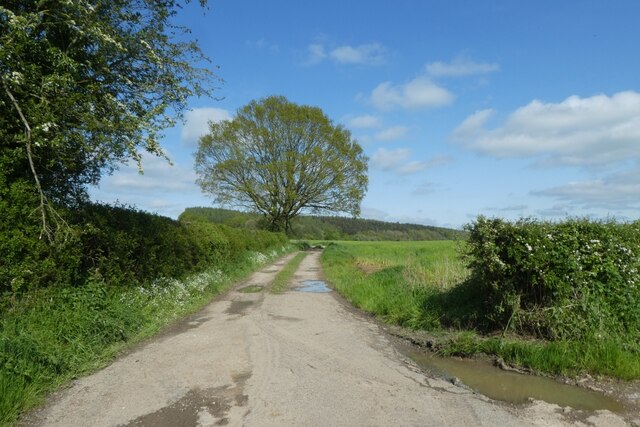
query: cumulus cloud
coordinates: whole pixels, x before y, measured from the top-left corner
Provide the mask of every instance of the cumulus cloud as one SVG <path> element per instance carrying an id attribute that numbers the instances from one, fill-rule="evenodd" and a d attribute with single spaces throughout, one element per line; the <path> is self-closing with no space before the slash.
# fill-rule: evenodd
<path id="1" fill-rule="evenodd" d="M 315 65 L 323 61 L 327 56 L 327 54 L 325 50 L 324 45 L 319 43 L 314 43 L 316 44 L 311 44 L 307 46 L 307 60 L 305 61 L 305 65 Z"/>
<path id="2" fill-rule="evenodd" d="M 405 148 L 401 148 L 393 150 L 388 150 L 380 147 L 373 155 L 371 159 L 373 165 L 382 170 L 389 171 L 398 168 L 404 160 L 405 161 L 411 155 L 411 151 Z"/>
<path id="3" fill-rule="evenodd" d="M 534 195 L 550 197 L 562 203 L 585 209 L 593 209 L 597 208 L 609 210 L 615 212 L 627 210 L 637 211 L 640 207 L 640 164 L 635 167 L 607 175 L 597 179 L 582 181 L 576 181 L 539 191 L 533 192 Z"/>
<path id="4" fill-rule="evenodd" d="M 173 217 L 177 217 L 187 206 L 204 205 L 210 203 L 202 194 L 196 183 L 196 174 L 191 166 L 187 167 L 176 163 L 172 164 L 165 159 L 144 152 L 142 156 L 142 163 L 145 174 L 140 174 L 136 165 L 132 162 L 121 167 L 112 174 L 102 179 L 99 187 L 90 189 L 92 199 L 110 203 L 117 202 L 135 206 L 141 209 Z"/>
<path id="5" fill-rule="evenodd" d="M 476 62 L 467 57 L 458 57 L 447 63 L 438 61 L 427 64 L 425 68 L 429 75 L 435 77 L 461 77 L 465 76 L 489 74 L 500 70 L 500 66 L 496 63 Z"/>
<path id="6" fill-rule="evenodd" d="M 444 106 L 453 103 L 454 95 L 445 88 L 438 85 L 429 79 L 424 77 L 418 77 L 404 84 L 396 85 L 390 82 L 383 82 L 373 89 L 369 97 L 371 104 L 378 109 L 386 111 L 401 108 L 409 110 L 415 110 L 424 108 Z"/>
<path id="7" fill-rule="evenodd" d="M 363 44 L 355 47 L 347 45 L 340 46 L 332 50 L 329 55 L 335 62 L 345 64 L 361 64 L 376 65 L 384 63 L 384 56 L 385 50 L 379 43 L 372 43 L 370 44 Z"/>
<path id="8" fill-rule="evenodd" d="M 355 116 L 347 118 L 346 123 L 349 128 L 363 129 L 370 128 L 376 128 L 381 126 L 381 121 L 379 117 L 371 115 L 362 115 L 358 116 Z"/>
<path id="9" fill-rule="evenodd" d="M 384 63 L 386 50 L 381 44 L 377 43 L 362 44 L 357 46 L 343 45 L 333 48 L 328 48 L 322 43 L 312 43 L 307 46 L 307 57 L 303 64 L 308 65 L 316 65 L 326 60 L 330 60 L 337 64 L 358 65 L 379 65 Z"/>
<path id="10" fill-rule="evenodd" d="M 208 132 L 209 127 L 208 122 L 217 122 L 231 119 L 231 114 L 226 110 L 222 109 L 205 107 L 206 108 L 195 108 L 185 113 L 185 123 L 181 131 L 180 139 L 183 144 L 187 146 L 196 146 L 200 137 Z"/>
<path id="11" fill-rule="evenodd" d="M 451 159 L 445 156 L 439 156 L 427 161 L 408 160 L 411 156 L 411 150 L 404 148 L 389 150 L 380 147 L 373 155 L 371 159 L 372 165 L 378 169 L 400 175 L 409 175 L 437 166 L 449 163 Z"/>
<path id="12" fill-rule="evenodd" d="M 537 165 L 546 166 L 556 165 L 595 166 L 609 165 L 640 157 L 640 93 L 629 91 L 611 95 L 598 95 L 584 98 L 572 96 L 559 103 L 545 103 L 535 100 L 509 114 L 503 123 L 492 129 L 487 129 L 487 123 L 493 114 L 493 110 L 481 110 L 467 117 L 452 134 L 453 140 L 473 150 L 496 157 L 534 157 Z"/>
<path id="13" fill-rule="evenodd" d="M 144 173 L 140 174 L 136 165 L 130 162 L 103 180 L 105 190 L 114 193 L 147 193 L 156 195 L 174 192 L 179 192 L 196 188 L 195 182 L 196 176 L 194 171 L 175 164 L 170 163 L 164 158 L 146 153 L 142 153 L 142 164 Z"/>
<path id="14" fill-rule="evenodd" d="M 382 141 L 386 141 L 393 140 L 401 138 L 407 134 L 408 128 L 404 126 L 394 126 L 382 130 L 378 132 L 374 135 L 375 139 Z"/>

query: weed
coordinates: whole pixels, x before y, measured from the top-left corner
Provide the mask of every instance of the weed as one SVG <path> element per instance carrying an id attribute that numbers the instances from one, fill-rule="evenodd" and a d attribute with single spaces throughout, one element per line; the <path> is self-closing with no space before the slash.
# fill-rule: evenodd
<path id="1" fill-rule="evenodd" d="M 307 255 L 306 253 L 300 251 L 294 258 L 290 260 L 287 264 L 275 277 L 272 283 L 271 288 L 271 292 L 277 294 L 283 293 L 291 279 L 297 270 L 299 266 L 302 261 Z"/>

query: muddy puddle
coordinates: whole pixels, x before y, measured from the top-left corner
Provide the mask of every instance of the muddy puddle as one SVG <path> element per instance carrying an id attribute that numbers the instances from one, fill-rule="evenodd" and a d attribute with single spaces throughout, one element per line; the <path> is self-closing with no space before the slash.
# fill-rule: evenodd
<path id="1" fill-rule="evenodd" d="M 404 353 L 423 369 L 434 374 L 448 378 L 455 378 L 470 388 L 493 399 L 516 404 L 526 403 L 530 398 L 580 410 L 593 411 L 604 409 L 619 413 L 626 411 L 622 403 L 602 393 L 578 387 L 560 383 L 552 379 L 502 370 L 485 361 L 451 358 L 444 358 L 413 350 L 405 349 Z"/>
<path id="2" fill-rule="evenodd" d="M 293 289 L 300 292 L 318 293 L 322 293 L 331 292 L 331 290 L 324 281 L 316 280 L 308 280 L 300 283 L 301 284 L 297 286 Z"/>
<path id="3" fill-rule="evenodd" d="M 227 309 L 225 313 L 235 315 L 242 315 L 246 314 L 246 310 L 252 305 L 253 305 L 254 301 L 248 300 L 236 300 L 231 302 L 231 305 Z"/>

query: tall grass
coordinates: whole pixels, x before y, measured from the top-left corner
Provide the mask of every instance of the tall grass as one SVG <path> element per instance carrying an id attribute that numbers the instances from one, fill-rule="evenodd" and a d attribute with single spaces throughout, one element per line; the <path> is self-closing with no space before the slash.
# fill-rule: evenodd
<path id="1" fill-rule="evenodd" d="M 487 320 L 483 311 L 486 297 L 484 289 L 469 279 L 469 272 L 461 255 L 463 242 L 437 241 L 433 242 L 342 242 L 329 246 L 322 256 L 322 264 L 327 277 L 334 287 L 354 305 L 378 316 L 386 322 L 413 329 L 433 331 L 441 354 L 469 355 L 480 352 L 500 356 L 507 362 L 547 373 L 573 375 L 580 373 L 602 374 L 624 379 L 640 378 L 640 348 L 627 342 L 600 336 L 581 340 L 545 341 L 512 334 L 501 336 L 486 329 Z M 488 332 L 486 336 L 479 335 L 478 331 Z"/>
<path id="2" fill-rule="evenodd" d="M 20 412 L 38 403 L 44 394 L 73 378 L 99 368 L 114 357 L 122 348 L 152 335 L 168 324 L 202 307 L 214 296 L 228 289 L 230 285 L 258 267 L 281 255 L 291 248 L 283 248 L 262 252 L 247 252 L 236 262 L 210 269 L 182 280 L 158 279 L 144 286 L 132 287 L 110 286 L 97 280 L 81 287 L 49 288 L 27 294 L 18 301 L 5 300 L 0 325 L 0 424 L 8 424 L 15 420 Z"/>

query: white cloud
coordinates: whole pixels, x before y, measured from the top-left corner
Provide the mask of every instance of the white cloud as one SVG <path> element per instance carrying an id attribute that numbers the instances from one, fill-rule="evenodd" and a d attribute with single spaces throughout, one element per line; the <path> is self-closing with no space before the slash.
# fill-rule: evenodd
<path id="1" fill-rule="evenodd" d="M 385 171 L 390 171 L 398 168 L 402 163 L 405 160 L 411 155 L 411 151 L 405 148 L 401 148 L 393 150 L 388 150 L 380 147 L 373 155 L 371 159 L 373 165 L 378 168 Z"/>
<path id="2" fill-rule="evenodd" d="M 441 156 L 435 157 L 428 161 L 415 161 L 417 160 L 408 161 L 411 155 L 411 150 L 404 148 L 389 150 L 381 148 L 375 152 L 371 158 L 371 162 L 373 166 L 381 170 L 393 173 L 399 175 L 409 175 L 437 166 L 448 163 L 452 160 L 446 156 Z"/>
<path id="3" fill-rule="evenodd" d="M 408 128 L 404 126 L 395 126 L 388 128 L 384 129 L 378 132 L 374 135 L 375 139 L 382 141 L 386 141 L 393 140 L 401 138 L 407 134 Z"/>
<path id="4" fill-rule="evenodd" d="M 428 74 L 434 77 L 458 77 L 474 75 L 480 75 L 495 72 L 500 70 L 499 64 L 495 63 L 482 63 L 476 62 L 469 58 L 465 57 L 456 57 L 451 63 L 437 62 L 430 63 L 426 65 L 426 70 Z"/>
<path id="5" fill-rule="evenodd" d="M 354 47 L 348 45 L 340 46 L 332 50 L 329 55 L 336 63 L 351 64 L 361 64 L 376 65 L 384 63 L 384 56 L 385 50 L 379 43 L 372 43 L 370 44 L 365 44 Z"/>
<path id="6" fill-rule="evenodd" d="M 194 171 L 175 164 L 171 164 L 165 159 L 145 152 L 142 155 L 142 160 L 143 174 L 140 174 L 136 165 L 131 162 L 121 167 L 110 176 L 102 180 L 104 185 L 100 185 L 107 191 L 113 193 L 133 193 L 142 194 L 147 193 L 157 195 L 194 189 L 198 189 L 195 183 L 196 175 Z"/>
<path id="7" fill-rule="evenodd" d="M 373 43 L 358 45 L 359 46 L 344 45 L 329 49 L 322 43 L 314 43 L 307 46 L 307 58 L 304 65 L 316 65 L 328 59 L 338 64 L 359 65 L 379 65 L 385 63 L 385 49 L 380 43 Z"/>
<path id="8" fill-rule="evenodd" d="M 640 207 L 640 164 L 633 168 L 607 175 L 601 178 L 588 181 L 580 181 L 572 182 L 540 191 L 533 192 L 534 195 L 550 197 L 560 202 L 586 209 L 600 208 L 615 212 L 629 210 L 637 211 Z"/>
<path id="9" fill-rule="evenodd" d="M 307 46 L 307 59 L 304 64 L 307 65 L 315 65 L 323 61 L 327 56 L 327 54 L 325 50 L 324 45 L 319 43 L 314 43 L 316 44 L 311 44 Z"/>
<path id="10" fill-rule="evenodd" d="M 196 146 L 200 137 L 208 132 L 209 128 L 208 122 L 217 122 L 231 119 L 231 115 L 227 110 L 207 107 L 205 108 L 195 108 L 185 113 L 185 123 L 181 131 L 180 139 L 183 144 L 189 146 Z"/>
<path id="11" fill-rule="evenodd" d="M 119 202 L 152 212 L 156 212 L 175 218 L 188 206 L 206 205 L 211 203 L 201 193 L 200 189 L 195 182 L 196 174 L 191 166 L 187 167 L 176 163 L 171 165 L 166 159 L 155 156 L 145 152 L 141 154 L 144 174 L 139 174 L 138 169 L 134 162 L 123 165 L 110 176 L 105 176 L 101 181 L 99 187 L 92 187 L 91 192 L 92 200 L 97 200 L 109 203 Z"/>
<path id="12" fill-rule="evenodd" d="M 474 150 L 496 157 L 534 157 L 539 165 L 547 165 L 600 166 L 613 164 L 640 157 L 640 93 L 628 91 L 617 93 L 611 96 L 600 95 L 584 98 L 572 96 L 559 103 L 545 103 L 535 100 L 511 113 L 501 125 L 493 129 L 487 129 L 486 125 L 493 112 L 489 110 L 478 111 L 465 119 L 452 135 L 452 139 Z"/>
<path id="13" fill-rule="evenodd" d="M 438 85 L 425 77 L 418 77 L 405 84 L 395 85 L 390 82 L 384 82 L 374 88 L 369 98 L 371 103 L 378 109 L 387 111 L 399 108 L 414 110 L 431 107 L 437 107 L 451 104 L 454 98 L 453 94 L 446 89 Z"/>
<path id="14" fill-rule="evenodd" d="M 346 123 L 349 128 L 363 129 L 366 128 L 376 128 L 381 126 L 381 121 L 379 117 L 371 115 L 361 115 L 347 118 Z"/>

